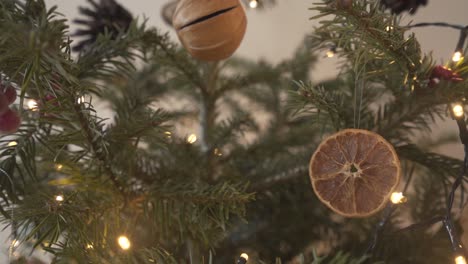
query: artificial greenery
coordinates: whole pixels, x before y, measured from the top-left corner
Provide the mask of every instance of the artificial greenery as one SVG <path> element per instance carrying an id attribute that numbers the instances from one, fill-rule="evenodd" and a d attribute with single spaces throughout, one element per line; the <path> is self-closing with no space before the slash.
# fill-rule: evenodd
<path id="1" fill-rule="evenodd" d="M 12 0 L 0 1 L 0 68 L 3 83 L 15 85 L 20 96 L 17 107 L 21 114 L 22 124 L 17 133 L 0 137 L 1 212 L 3 223 L 13 229 L 12 238 L 37 250 L 41 248 L 51 253 L 52 263 L 232 263 L 245 250 L 251 257 L 248 263 L 286 263 L 294 259 L 302 263 L 448 263 L 454 260 L 450 244 L 443 230 L 431 226 L 407 232 L 397 232 L 410 222 L 422 222 L 443 212 L 448 190 L 461 169 L 462 161 L 433 152 L 438 143 L 456 142 L 457 137 L 431 138 L 430 144 L 424 144 L 417 138 L 430 134 L 432 126 L 441 119 L 450 119 L 447 105 L 464 97 L 467 88 L 468 66 L 464 61 L 449 66 L 465 80 L 457 83 L 443 81 L 434 88 L 428 85 L 434 63 L 430 56 L 422 53 L 417 40 L 400 21 L 400 17 L 383 10 L 378 1 L 368 0 L 353 1 L 352 7 L 343 8 L 328 0 L 317 2 L 310 13 L 322 22 L 311 37 L 307 37 L 292 58 L 274 65 L 266 61 L 254 61 L 237 57 L 217 63 L 203 63 L 193 59 L 164 33 L 137 19 L 118 35 L 104 31 L 80 53 L 73 53 L 68 24 L 55 7 L 47 8 L 42 0 L 29 0 L 22 3 Z M 374 130 L 394 144 L 402 162 L 404 181 L 409 187 L 409 203 L 397 208 L 372 251 L 365 251 L 381 215 L 365 219 L 344 219 L 334 214 L 319 202 L 313 193 L 308 176 L 309 158 L 324 135 L 350 127 Z M 319 54 L 332 46 L 342 59 L 339 78 L 314 84 L 310 74 Z M 115 240 L 125 234 L 133 243 L 130 251 L 122 251 Z M 110 116 L 96 109 L 97 101 L 112 110 Z M 32 98 L 38 102 L 38 108 L 28 109 L 26 102 Z M 194 133 L 198 136 L 197 142 L 187 143 L 187 136 Z M 64 196 L 64 201 L 56 201 L 56 195 Z M 457 201 L 464 205 L 463 195 Z M 317 254 L 312 248 L 322 249 Z"/>

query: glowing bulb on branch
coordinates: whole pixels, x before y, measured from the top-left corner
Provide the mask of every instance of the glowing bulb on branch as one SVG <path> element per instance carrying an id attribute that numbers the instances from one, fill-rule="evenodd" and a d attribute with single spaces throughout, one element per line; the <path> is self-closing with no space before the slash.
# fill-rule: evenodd
<path id="1" fill-rule="evenodd" d="M 8 143 L 8 146 L 11 147 L 17 146 L 19 144 L 15 141 L 10 141 L 12 142 Z"/>
<path id="2" fill-rule="evenodd" d="M 392 193 L 392 194 L 390 199 L 393 204 L 401 204 L 406 202 L 407 200 L 407 199 L 403 194 L 402 192 L 396 192 Z"/>
<path id="3" fill-rule="evenodd" d="M 16 239 L 14 239 L 11 244 L 11 247 L 16 248 L 20 245 L 20 241 Z"/>
<path id="4" fill-rule="evenodd" d="M 197 140 L 197 136 L 194 134 L 192 134 L 187 137 L 187 142 L 190 144 L 194 144 Z"/>
<path id="5" fill-rule="evenodd" d="M 249 4 L 250 8 L 254 9 L 258 7 L 258 1 L 256 0 L 250 0 Z"/>
<path id="6" fill-rule="evenodd" d="M 332 49 L 331 49 L 326 52 L 326 56 L 329 58 L 333 58 L 335 55 L 335 51 Z"/>
<path id="7" fill-rule="evenodd" d="M 118 239 L 118 243 L 120 247 L 124 250 L 129 250 L 131 247 L 131 243 L 129 239 L 125 236 L 120 236 Z"/>
<path id="8" fill-rule="evenodd" d="M 38 109 L 38 103 L 34 100 L 32 99 L 27 102 L 27 106 L 30 110 L 35 111 Z"/>
<path id="9" fill-rule="evenodd" d="M 452 59 L 453 62 L 459 62 L 463 57 L 461 52 L 460 51 L 456 51 L 453 56 Z"/>
<path id="10" fill-rule="evenodd" d="M 457 256 L 455 259 L 455 263 L 458 264 L 467 264 L 466 260 L 464 256 Z"/>
<path id="11" fill-rule="evenodd" d="M 64 197 L 61 195 L 57 195 L 56 197 L 55 195 L 55 200 L 58 202 L 63 202 L 64 201 Z"/>
<path id="12" fill-rule="evenodd" d="M 59 171 L 63 169 L 63 165 L 61 164 L 55 164 L 55 166 L 54 166 L 57 171 Z"/>
<path id="13" fill-rule="evenodd" d="M 78 104 L 83 104 L 85 102 L 85 98 L 86 97 L 82 96 L 78 98 L 77 101 Z"/>
<path id="14" fill-rule="evenodd" d="M 240 256 L 240 258 L 238 260 L 237 264 L 246 264 L 248 261 L 249 257 L 246 253 L 242 253 Z"/>
<path id="15" fill-rule="evenodd" d="M 213 152 L 214 154 L 215 155 L 219 157 L 223 156 L 223 154 L 220 149 L 216 148 L 215 148 Z"/>
<path id="16" fill-rule="evenodd" d="M 455 117 L 459 118 L 464 116 L 464 109 L 462 105 L 460 104 L 456 104 L 455 106 L 454 104 L 452 111 L 453 109 L 453 113 Z"/>

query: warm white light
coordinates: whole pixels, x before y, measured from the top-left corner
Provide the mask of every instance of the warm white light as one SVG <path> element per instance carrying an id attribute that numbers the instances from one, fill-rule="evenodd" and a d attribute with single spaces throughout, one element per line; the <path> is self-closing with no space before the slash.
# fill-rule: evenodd
<path id="1" fill-rule="evenodd" d="M 30 110 L 35 111 L 38 109 L 38 104 L 35 100 L 32 99 L 28 100 L 27 105 L 27 106 Z"/>
<path id="2" fill-rule="evenodd" d="M 131 245 L 131 243 L 129 239 L 125 236 L 120 236 L 118 239 L 118 243 L 120 247 L 124 250 L 126 250 L 130 249 Z"/>
<path id="3" fill-rule="evenodd" d="M 8 146 L 11 147 L 17 146 L 19 144 L 15 141 L 12 141 L 8 143 Z"/>
<path id="4" fill-rule="evenodd" d="M 258 7 L 258 1 L 256 0 L 250 0 L 249 4 L 250 8 L 254 9 Z"/>
<path id="5" fill-rule="evenodd" d="M 387 26 L 385 30 L 388 32 L 392 31 L 394 29 L 393 26 Z"/>
<path id="6" fill-rule="evenodd" d="M 197 136 L 194 134 L 192 134 L 187 137 L 187 142 L 190 144 L 194 144 L 197 140 Z"/>
<path id="7" fill-rule="evenodd" d="M 242 253 L 240 257 L 246 259 L 244 260 L 248 261 L 249 257 L 246 253 Z"/>
<path id="8" fill-rule="evenodd" d="M 455 263 L 458 264 L 467 264 L 466 260 L 464 256 L 457 256 L 455 259 Z"/>
<path id="9" fill-rule="evenodd" d="M 392 193 L 392 194 L 390 199 L 393 204 L 401 204 L 406 202 L 407 200 L 407 198 L 402 194 L 404 193 L 399 192 L 396 192 Z"/>
<path id="10" fill-rule="evenodd" d="M 86 247 L 88 249 L 93 249 L 94 248 L 92 244 L 87 244 Z"/>
<path id="11" fill-rule="evenodd" d="M 63 168 L 63 165 L 61 164 L 55 164 L 55 168 L 58 172 L 59 171 Z"/>
<path id="12" fill-rule="evenodd" d="M 57 195 L 56 197 L 55 195 L 55 200 L 58 202 L 63 202 L 64 201 L 64 197 L 61 195 Z"/>
<path id="13" fill-rule="evenodd" d="M 19 246 L 20 244 L 20 242 L 16 239 L 14 239 L 11 244 L 11 247 L 15 248 Z"/>
<path id="14" fill-rule="evenodd" d="M 85 98 L 86 97 L 82 96 L 78 98 L 77 101 L 78 104 L 81 104 L 85 102 Z"/>
<path id="15" fill-rule="evenodd" d="M 464 115 L 464 109 L 462 105 L 458 104 L 456 104 L 453 108 L 453 113 L 455 116 L 456 117 L 463 117 Z"/>
<path id="16" fill-rule="evenodd" d="M 460 51 L 456 51 L 458 52 L 455 52 L 452 58 L 452 61 L 455 62 L 459 62 L 463 57 L 461 52 Z"/>
<path id="17" fill-rule="evenodd" d="M 224 155 L 223 154 L 220 149 L 216 148 L 215 148 L 213 152 L 214 154 L 215 155 L 220 157 Z"/>
<path id="18" fill-rule="evenodd" d="M 331 58 L 335 56 L 335 52 L 333 50 L 329 50 L 326 52 L 326 56 L 329 58 Z"/>

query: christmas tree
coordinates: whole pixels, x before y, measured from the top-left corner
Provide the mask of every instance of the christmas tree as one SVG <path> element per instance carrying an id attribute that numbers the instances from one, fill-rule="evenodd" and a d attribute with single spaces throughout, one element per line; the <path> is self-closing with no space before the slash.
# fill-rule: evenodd
<path id="1" fill-rule="evenodd" d="M 0 220 L 11 229 L 9 252 L 11 263 L 27 263 L 27 256 L 15 258 L 19 247 L 50 252 L 52 263 L 449 263 L 465 264 L 466 251 L 462 244 L 460 214 L 466 203 L 466 171 L 468 164 L 468 133 L 464 108 L 468 73 L 466 41 L 468 26 L 443 23 L 406 24 L 400 21 L 405 13 L 414 13 L 428 1 L 322 0 L 312 6 L 311 14 L 321 23 L 289 59 L 277 64 L 234 57 L 224 60 L 234 52 L 242 39 L 245 16 L 239 0 L 221 1 L 183 0 L 166 8 L 163 14 L 178 33 L 184 47 L 169 39 L 167 34 L 132 16 L 124 7 L 113 0 L 92 1 L 80 10 L 84 17 L 76 20 L 83 28 L 71 37 L 68 20 L 60 15 L 60 8 L 46 6 L 43 0 L 2 0 L 0 4 L 0 180 Z M 411 27 L 436 26 L 459 31 L 460 39 L 454 41 L 454 54 L 445 65 L 438 65 L 429 54 L 423 54 Z M 312 68 L 322 53 L 341 57 L 340 76 L 315 84 L 309 76 Z M 435 137 L 430 134 L 432 126 L 442 119 L 457 123 L 459 136 Z M 456 142 L 465 150 L 465 159 L 461 160 L 432 151 L 435 147 L 448 142 Z M 110 121 L 94 106 L 96 101 L 105 102 L 113 112 Z M 275 1 L 253 1 L 246 3 L 252 8 L 274 5 Z M 193 43 L 207 43 L 221 38 L 222 44 L 198 48 Z M 224 29 L 237 23 L 241 25 L 237 32 Z"/>

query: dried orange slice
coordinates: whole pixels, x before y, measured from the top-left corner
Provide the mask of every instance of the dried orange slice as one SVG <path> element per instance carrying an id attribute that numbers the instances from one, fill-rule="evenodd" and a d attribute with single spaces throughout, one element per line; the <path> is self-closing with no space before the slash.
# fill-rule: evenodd
<path id="1" fill-rule="evenodd" d="M 401 173 L 400 161 L 392 145 L 379 135 L 370 131 L 357 129 L 346 129 L 329 137 L 322 142 L 312 157 L 309 170 L 313 188 L 316 194 L 321 201 L 338 214 L 348 217 L 367 217 L 379 211 L 385 206 L 394 190 L 398 185 Z"/>

